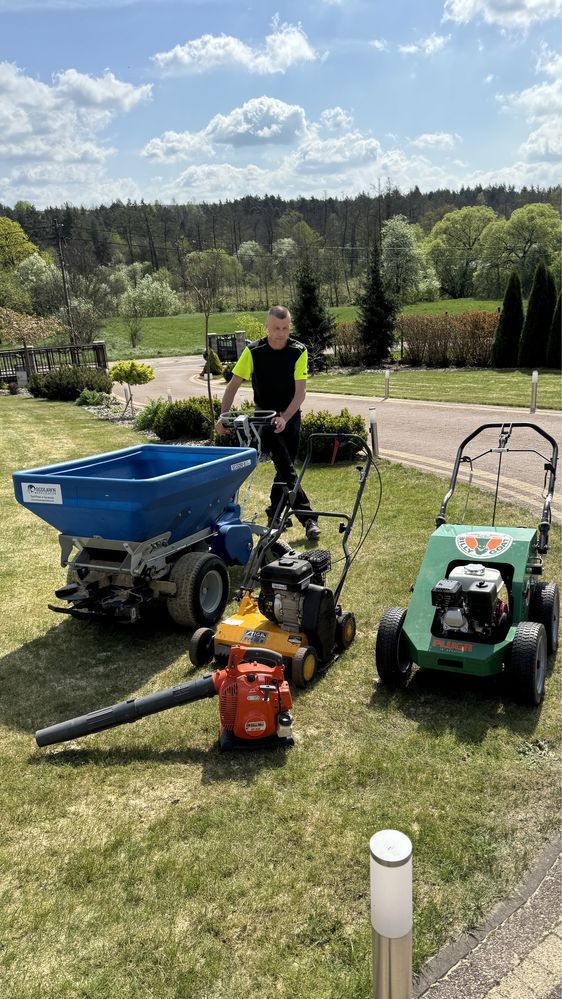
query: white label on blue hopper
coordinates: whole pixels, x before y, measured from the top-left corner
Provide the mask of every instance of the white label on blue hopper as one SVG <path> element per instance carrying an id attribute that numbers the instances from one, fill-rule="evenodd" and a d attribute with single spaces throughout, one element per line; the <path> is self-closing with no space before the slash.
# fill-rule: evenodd
<path id="1" fill-rule="evenodd" d="M 61 488 L 59 484 L 39 483 L 22 483 L 22 495 L 23 501 L 28 503 L 63 504 Z"/>
<path id="2" fill-rule="evenodd" d="M 246 460 L 235 463 L 231 465 L 231 471 L 239 470 L 248 466 L 251 465 L 251 459 L 246 459 Z"/>

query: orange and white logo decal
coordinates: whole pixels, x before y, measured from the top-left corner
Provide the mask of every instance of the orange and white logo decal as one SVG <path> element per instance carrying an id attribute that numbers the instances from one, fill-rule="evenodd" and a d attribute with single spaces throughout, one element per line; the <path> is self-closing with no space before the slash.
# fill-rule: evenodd
<path id="1" fill-rule="evenodd" d="M 509 535 L 491 530 L 487 531 L 470 532 L 456 536 L 455 541 L 457 547 L 462 554 L 469 557 L 479 559 L 488 559 L 498 557 L 506 552 L 511 546 L 513 538 Z"/>

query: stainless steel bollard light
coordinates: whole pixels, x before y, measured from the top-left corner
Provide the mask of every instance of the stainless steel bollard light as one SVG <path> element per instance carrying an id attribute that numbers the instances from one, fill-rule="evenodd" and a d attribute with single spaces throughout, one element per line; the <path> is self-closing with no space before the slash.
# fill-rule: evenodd
<path id="1" fill-rule="evenodd" d="M 379 457 L 378 435 L 376 411 L 376 407 L 370 407 L 369 410 L 370 432 L 373 457 Z"/>
<path id="2" fill-rule="evenodd" d="M 533 370 L 531 378 L 531 394 L 530 409 L 530 413 L 535 413 L 536 409 L 537 402 L 538 380 L 538 370 Z"/>
<path id="3" fill-rule="evenodd" d="M 397 830 L 383 830 L 370 837 L 370 864 L 373 982 L 372 999 L 412 999 L 412 928 L 413 916 L 412 893 L 412 844 L 407 836 Z"/>

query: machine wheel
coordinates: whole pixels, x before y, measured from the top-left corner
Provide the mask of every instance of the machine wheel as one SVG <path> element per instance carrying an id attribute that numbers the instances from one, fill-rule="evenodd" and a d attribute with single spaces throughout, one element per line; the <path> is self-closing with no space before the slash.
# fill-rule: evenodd
<path id="1" fill-rule="evenodd" d="M 293 683 L 298 687 L 302 688 L 308 685 L 313 679 L 316 674 L 318 664 L 316 650 L 312 647 L 302 646 L 296 653 L 292 660 L 292 668 L 291 672 Z"/>
<path id="2" fill-rule="evenodd" d="M 557 584 L 549 583 L 538 583 L 532 594 L 530 603 L 529 614 L 531 620 L 541 624 L 545 627 L 547 642 L 547 652 L 549 656 L 557 651 L 558 644 L 560 604 L 559 590 Z"/>
<path id="3" fill-rule="evenodd" d="M 348 612 L 338 616 L 336 622 L 336 645 L 339 651 L 344 651 L 353 643 L 356 633 L 356 620 L 353 613 Z"/>
<path id="4" fill-rule="evenodd" d="M 193 665 L 200 667 L 207 665 L 214 659 L 214 632 L 209 628 L 200 628 L 194 632 L 189 644 L 189 658 Z"/>
<path id="5" fill-rule="evenodd" d="M 520 703 L 532 706 L 538 706 L 541 702 L 544 695 L 547 659 L 547 636 L 543 624 L 527 621 L 521 623 L 517 626 L 512 646 L 509 668 L 510 685 L 513 697 Z"/>
<path id="6" fill-rule="evenodd" d="M 218 557 L 210 553 L 196 552 L 189 552 L 178 559 L 172 567 L 169 580 L 176 583 L 176 594 L 167 598 L 167 606 L 170 617 L 179 625 L 189 628 L 212 625 L 218 621 L 228 600 L 229 592 L 229 578 L 225 563 Z"/>
<path id="7" fill-rule="evenodd" d="M 412 663 L 408 657 L 403 632 L 403 624 L 406 614 L 406 609 L 394 607 L 385 611 L 378 628 L 375 654 L 377 671 L 381 680 L 389 686 L 394 687 L 404 686 L 411 672 Z"/>

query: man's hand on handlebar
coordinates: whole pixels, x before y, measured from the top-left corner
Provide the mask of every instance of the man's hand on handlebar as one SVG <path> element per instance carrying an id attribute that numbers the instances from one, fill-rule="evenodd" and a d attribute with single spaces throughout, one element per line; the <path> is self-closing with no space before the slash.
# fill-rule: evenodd
<path id="1" fill-rule="evenodd" d="M 232 432 L 232 428 L 226 425 L 226 424 L 220 416 L 215 425 L 215 431 L 217 435 L 221 436 L 226 435 L 230 435 Z"/>

